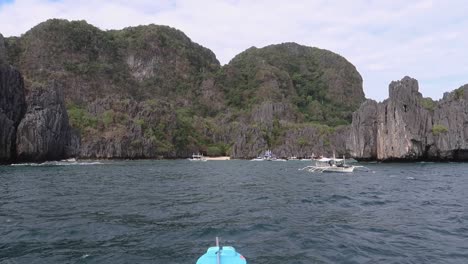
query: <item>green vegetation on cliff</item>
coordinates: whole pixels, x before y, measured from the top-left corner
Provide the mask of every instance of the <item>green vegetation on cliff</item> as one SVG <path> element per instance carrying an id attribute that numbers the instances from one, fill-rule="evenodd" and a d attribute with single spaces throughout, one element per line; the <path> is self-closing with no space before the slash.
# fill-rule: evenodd
<path id="1" fill-rule="evenodd" d="M 455 98 L 458 100 L 462 99 L 464 96 L 464 88 L 462 87 L 455 90 Z"/>
<path id="2" fill-rule="evenodd" d="M 421 105 L 426 109 L 430 111 L 433 111 L 435 109 L 436 105 L 436 103 L 432 98 L 428 97 L 423 97 L 421 100 Z"/>
<path id="3" fill-rule="evenodd" d="M 82 132 L 81 155 L 85 157 L 153 157 L 159 156 L 174 157 L 186 156 L 198 151 L 211 155 L 229 155 L 234 153 L 238 156 L 245 157 L 251 155 L 246 149 L 253 152 L 266 147 L 282 147 L 290 141 L 299 147 L 313 147 L 305 135 L 292 141 L 287 138 L 303 131 L 331 131 L 335 127 L 350 123 L 352 113 L 364 99 L 361 77 L 353 65 L 340 56 L 329 51 L 290 43 L 268 46 L 264 48 L 251 48 L 238 55 L 228 64 L 221 67 L 213 52 L 193 42 L 182 32 L 171 27 L 154 25 L 131 27 L 120 30 L 103 31 L 83 21 L 71 21 L 52 19 L 38 25 L 21 36 L 6 39 L 7 59 L 24 74 L 27 88 L 32 89 L 36 83 L 44 84 L 53 81 L 62 89 L 71 125 Z M 318 144 L 325 144 L 331 134 L 318 132 Z"/>
<path id="4" fill-rule="evenodd" d="M 340 56 L 328 51 L 302 46 L 294 43 L 276 44 L 261 49 L 251 48 L 238 55 L 226 66 L 222 68 L 218 78 L 221 87 L 225 93 L 227 102 L 230 106 L 245 109 L 250 109 L 255 105 L 265 101 L 282 102 L 288 102 L 295 106 L 303 116 L 305 122 L 314 121 L 333 126 L 351 123 L 351 114 L 364 99 L 361 87 L 362 79 L 353 66 Z M 335 62 L 342 69 L 332 69 Z M 340 72 L 340 74 L 334 74 L 331 72 Z"/>
<path id="5" fill-rule="evenodd" d="M 444 133 L 448 132 L 448 128 L 444 126 L 439 124 L 435 124 L 432 128 L 432 130 L 431 130 L 433 134 L 433 135 L 437 136 Z"/>

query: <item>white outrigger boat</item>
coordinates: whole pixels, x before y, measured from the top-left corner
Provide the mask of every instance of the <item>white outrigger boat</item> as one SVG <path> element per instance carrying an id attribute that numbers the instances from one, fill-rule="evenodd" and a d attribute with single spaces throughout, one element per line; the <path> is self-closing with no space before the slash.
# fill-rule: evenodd
<path id="1" fill-rule="evenodd" d="M 198 153 L 196 154 L 192 154 L 192 157 L 190 158 L 188 158 L 188 160 L 193 161 L 207 161 L 207 158 L 203 156 L 203 154 Z"/>
<path id="2" fill-rule="evenodd" d="M 353 172 L 355 168 L 361 167 L 363 166 L 355 166 L 347 164 L 344 156 L 343 159 L 338 159 L 334 157 L 332 158 L 322 158 L 324 157 L 317 159 L 313 159 L 314 165 L 308 166 L 301 169 L 299 170 L 307 170 L 310 172 L 329 172 L 348 173 Z"/>

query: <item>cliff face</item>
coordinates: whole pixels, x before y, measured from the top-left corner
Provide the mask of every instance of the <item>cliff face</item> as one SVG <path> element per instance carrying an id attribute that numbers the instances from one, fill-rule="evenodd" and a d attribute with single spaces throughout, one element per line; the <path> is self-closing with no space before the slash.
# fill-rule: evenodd
<path id="1" fill-rule="evenodd" d="M 23 116 L 26 109 L 24 85 L 23 84 L 23 80 L 19 72 L 12 67 L 7 65 L 0 65 L 0 162 L 10 161 L 15 158 L 16 144 L 15 145 L 16 137 L 16 131 L 21 119 Z"/>
<path id="2" fill-rule="evenodd" d="M 55 159 L 51 153 L 59 153 L 59 157 L 67 157 L 72 152 L 83 158 L 128 158 L 185 157 L 199 151 L 209 155 L 229 155 L 239 158 L 255 157 L 269 147 L 279 156 L 309 156 L 313 152 L 330 153 L 333 149 L 341 153 L 345 151 L 344 144 L 333 144 L 345 138 L 343 126 L 351 123 L 351 114 L 364 99 L 361 77 L 352 64 L 342 57 L 329 51 L 288 43 L 273 45 L 261 49 L 251 48 L 240 54 L 227 65 L 221 67 L 213 52 L 193 42 L 182 32 L 173 28 L 155 25 L 132 27 L 121 30 L 103 31 L 83 21 L 71 21 L 52 19 L 38 25 L 21 36 L 5 39 L 6 55 L 0 56 L 22 71 L 28 96 L 28 111 L 18 134 L 19 158 L 27 160 Z M 81 141 L 68 135 L 72 131 L 78 131 Z M 66 144 L 68 150 L 54 146 Z M 60 136 L 44 136 L 59 132 Z M 67 114 L 63 113 L 63 99 Z M 67 119 L 72 129 L 65 125 Z M 48 96 L 55 99 L 46 100 Z"/>
<path id="3" fill-rule="evenodd" d="M 452 92 L 444 95 L 443 99 L 439 101 L 433 112 L 432 119 L 434 126 L 428 139 L 428 156 L 442 159 L 457 160 L 468 160 L 468 85 L 465 85 Z"/>
<path id="4" fill-rule="evenodd" d="M 76 155 L 79 147 L 79 136 L 73 132 L 69 124 L 67 112 L 65 107 L 60 89 L 53 84 L 48 87 L 36 87 L 27 95 L 27 110 L 25 115 L 18 126 L 16 139 L 17 161 L 34 161 L 55 160 L 67 158 Z"/>
<path id="5" fill-rule="evenodd" d="M 79 135 L 71 132 L 65 107 L 60 91 L 56 88 L 41 88 L 33 89 L 26 97 L 25 85 L 24 87 L 23 77 L 18 70 L 8 64 L 6 51 L 3 38 L 0 34 L 0 162 L 29 161 L 40 161 L 54 159 L 61 159 L 66 157 L 75 155 L 79 147 Z"/>
<path id="6" fill-rule="evenodd" d="M 379 104 L 373 100 L 366 100 L 357 111 L 353 113 L 353 121 L 350 130 L 350 135 L 346 144 L 350 152 L 353 157 L 358 157 L 362 159 L 375 159 L 377 156 L 377 148 L 378 114 Z"/>
<path id="7" fill-rule="evenodd" d="M 418 159 L 424 156 L 427 130 L 431 128 L 431 119 L 428 111 L 421 106 L 422 95 L 418 91 L 419 88 L 416 80 L 405 76 L 401 81 L 392 82 L 389 87 L 390 98 L 380 106 L 378 110 L 377 149 L 377 155 L 378 159 L 397 159 L 401 158 L 408 159 Z"/>
<path id="8" fill-rule="evenodd" d="M 232 150 L 232 157 L 256 157 L 262 150 L 270 149 L 278 156 L 309 156 L 313 153 L 331 154 L 334 149 L 337 153 L 345 153 L 345 144 L 339 145 L 347 139 L 342 126 L 351 121 L 351 114 L 364 99 L 361 77 L 353 65 L 340 56 L 326 50 L 302 46 L 295 43 L 285 43 L 261 48 L 251 48 L 238 55 L 227 65 L 222 68 L 215 83 L 225 94 L 226 102 L 232 111 L 238 115 L 236 126 L 231 130 Z"/>
<path id="9" fill-rule="evenodd" d="M 435 102 L 428 98 L 424 98 L 420 95 L 417 80 L 405 76 L 402 80 L 389 84 L 389 98 L 381 103 L 370 101 L 365 102 L 353 115 L 353 121 L 351 127 L 351 132 L 347 142 L 347 147 L 352 156 L 359 159 L 396 160 L 415 160 L 424 159 L 447 160 L 466 160 L 468 156 L 466 155 L 468 130 L 468 120 L 466 99 L 464 93 L 468 86 L 462 87 L 451 93 L 445 95 L 441 101 Z"/>
<path id="10" fill-rule="evenodd" d="M 15 142 L 16 138 L 16 130 L 23 115 L 26 109 L 24 88 L 22 76 L 17 70 L 7 64 L 6 59 L 6 51 L 3 37 L 0 33 L 0 162 L 4 162 L 13 160 L 15 156 L 16 146 Z"/>
<path id="11" fill-rule="evenodd" d="M 5 64 L 6 64 L 7 59 L 6 56 L 6 51 L 4 38 L 2 34 L 0 34 L 0 65 Z"/>

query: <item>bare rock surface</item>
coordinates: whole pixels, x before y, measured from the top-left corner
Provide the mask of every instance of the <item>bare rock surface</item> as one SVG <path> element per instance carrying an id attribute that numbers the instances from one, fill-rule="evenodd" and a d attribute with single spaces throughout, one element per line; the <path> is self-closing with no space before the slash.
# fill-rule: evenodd
<path id="1" fill-rule="evenodd" d="M 0 64 L 0 162 L 5 162 L 13 160 L 15 156 L 16 147 L 15 143 L 16 135 L 16 130 L 26 109 L 24 84 L 23 83 L 23 79 L 21 75 L 17 70 L 10 66 Z"/>
<path id="2" fill-rule="evenodd" d="M 0 34 L 0 65 L 5 64 L 6 64 L 6 51 L 5 47 L 4 38 L 2 34 Z"/>
<path id="3" fill-rule="evenodd" d="M 389 87 L 389 98 L 381 103 L 377 103 L 373 101 L 366 101 L 353 115 L 353 120 L 350 134 L 347 141 L 347 149 L 352 156 L 359 159 L 394 160 L 468 160 L 468 107 L 467 100 L 468 86 L 466 85 L 450 93 L 446 93 L 442 100 L 435 102 L 428 98 L 423 98 L 419 92 L 418 81 L 409 77 L 405 77 L 401 80 L 392 82 Z"/>
<path id="4" fill-rule="evenodd" d="M 52 87 L 39 87 L 35 88 L 28 94 L 27 99 L 28 108 L 24 117 L 18 127 L 16 142 L 17 146 L 17 155 L 19 161 L 36 161 L 55 160 L 67 158 L 76 153 L 78 141 L 69 124 L 67 112 L 63 100 L 63 96 L 58 87 L 52 85 Z"/>

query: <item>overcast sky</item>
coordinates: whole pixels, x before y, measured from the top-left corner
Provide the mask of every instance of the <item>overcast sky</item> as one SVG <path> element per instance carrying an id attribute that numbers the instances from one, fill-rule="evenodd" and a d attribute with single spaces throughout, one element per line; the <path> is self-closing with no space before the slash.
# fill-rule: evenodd
<path id="1" fill-rule="evenodd" d="M 366 97 L 383 101 L 388 95 L 388 83 L 393 80 L 398 80 L 407 75 L 419 80 L 420 90 L 423 95 L 438 99 L 446 92 L 468 83 L 468 1 L 464 0 L 342 0 L 288 0 L 136 0 L 95 1 L 83 0 L 0 0 L 0 32 L 5 36 L 19 36 L 37 24 L 50 18 L 64 18 L 72 20 L 85 20 L 102 29 L 119 29 L 125 27 L 151 23 L 168 25 L 182 30 L 194 41 L 210 49 L 215 53 L 222 64 L 228 63 L 235 55 L 252 46 L 261 47 L 271 44 L 290 42 L 327 49 L 342 55 L 355 65 L 363 78 Z"/>

